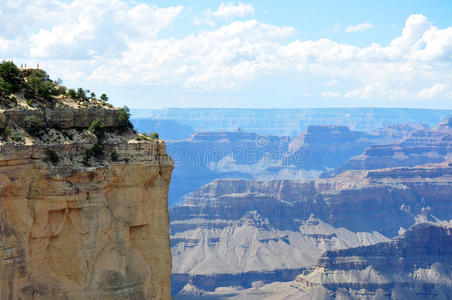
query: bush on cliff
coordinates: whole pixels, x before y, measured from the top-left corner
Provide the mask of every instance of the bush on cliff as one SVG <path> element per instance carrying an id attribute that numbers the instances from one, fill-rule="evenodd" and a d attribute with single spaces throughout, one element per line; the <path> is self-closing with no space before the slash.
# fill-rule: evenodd
<path id="1" fill-rule="evenodd" d="M 76 98 L 80 99 L 78 100 L 86 101 L 88 99 L 86 94 L 88 93 L 82 88 L 78 88 L 76 94 Z"/>
<path id="2" fill-rule="evenodd" d="M 0 135 L 3 140 L 6 140 L 11 134 L 11 129 L 7 127 L 3 127 L 5 128 L 0 128 Z"/>
<path id="3" fill-rule="evenodd" d="M 150 132 L 148 136 L 152 139 L 159 139 L 159 134 L 156 132 Z"/>
<path id="4" fill-rule="evenodd" d="M 72 99 L 76 99 L 77 98 L 77 94 L 75 90 L 73 89 L 68 89 L 66 94 L 67 94 L 68 97 Z"/>
<path id="5" fill-rule="evenodd" d="M 59 162 L 59 158 L 58 154 L 54 151 L 53 150 L 49 150 L 47 153 L 47 157 L 46 157 L 45 161 L 52 163 L 54 165 L 55 165 Z"/>
<path id="6" fill-rule="evenodd" d="M 3 93 L 8 95 L 15 92 L 19 91 L 21 86 L 22 81 L 19 76 L 20 72 L 16 65 L 12 62 L 3 61 L 0 65 L 0 91 Z"/>
<path id="7" fill-rule="evenodd" d="M 26 78 L 25 91 L 25 97 L 30 98 L 36 97 L 41 98 L 46 100 L 50 100 L 52 96 L 58 95 L 59 93 L 54 82 L 51 80 L 46 72 L 41 70 L 33 70 L 30 75 Z"/>
<path id="8" fill-rule="evenodd" d="M 131 122 L 130 121 L 130 116 L 131 116 L 129 108 L 126 106 L 124 106 L 121 110 L 120 114 L 118 116 L 118 125 L 120 129 L 124 130 L 128 128 L 133 128 L 133 126 Z"/>
<path id="9" fill-rule="evenodd" d="M 92 121 L 88 129 L 91 132 L 99 138 L 103 137 L 104 135 L 104 128 L 103 123 L 98 119 L 94 119 L 96 120 Z"/>
<path id="10" fill-rule="evenodd" d="M 110 99 L 109 98 L 104 92 L 100 97 L 100 101 L 101 100 L 105 102 L 106 102 Z"/>

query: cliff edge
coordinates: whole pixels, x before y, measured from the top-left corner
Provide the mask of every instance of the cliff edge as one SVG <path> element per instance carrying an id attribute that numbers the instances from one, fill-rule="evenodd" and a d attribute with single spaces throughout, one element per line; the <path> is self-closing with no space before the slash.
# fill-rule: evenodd
<path id="1" fill-rule="evenodd" d="M 168 188 L 174 163 L 166 153 L 166 146 L 162 140 L 139 134 L 131 128 L 127 109 L 115 108 L 83 90 L 74 93 L 45 77 L 42 70 L 22 70 L 14 76 L 17 88 L 3 89 L 0 93 L 0 299 L 170 299 L 171 252 L 169 239 Z M 52 92 L 48 95 L 30 87 L 34 79 L 38 75 Z M 0 73 L 0 85 L 10 82 Z"/>

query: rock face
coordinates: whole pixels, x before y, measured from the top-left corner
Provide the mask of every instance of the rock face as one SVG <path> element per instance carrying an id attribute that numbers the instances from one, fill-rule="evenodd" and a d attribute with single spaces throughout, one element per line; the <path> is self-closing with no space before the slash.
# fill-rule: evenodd
<path id="1" fill-rule="evenodd" d="M 283 176 L 297 176 L 296 171 L 281 165 L 288 150 L 289 137 L 265 136 L 239 131 L 234 132 L 200 132 L 193 135 L 188 140 L 178 141 L 168 141 L 167 145 L 169 154 L 175 159 L 176 166 L 170 188 L 170 206 L 181 203 L 184 195 L 218 178 L 234 177 L 251 179 L 258 177 L 270 178 L 279 176 L 281 171 L 289 170 L 289 174 Z"/>
<path id="2" fill-rule="evenodd" d="M 347 248 L 378 243 L 398 235 L 399 231 L 407 228 L 419 221 L 436 219 L 449 220 L 452 216 L 452 206 L 450 199 L 452 192 L 452 166 L 447 163 L 407 168 L 399 168 L 368 171 L 348 171 L 334 178 L 311 181 L 284 180 L 258 181 L 227 179 L 214 181 L 188 196 L 184 205 L 171 208 L 171 239 L 175 274 L 189 274 L 192 278 L 200 274 L 235 274 L 239 276 L 253 272 L 266 272 L 278 270 L 304 268 L 314 265 L 322 251 Z M 173 283 L 181 288 L 191 279 L 179 282 L 175 279 Z M 219 285 L 208 287 L 203 284 L 202 289 L 212 290 Z"/>
<path id="3" fill-rule="evenodd" d="M 452 278 L 450 271 L 452 264 L 452 229 L 449 225 L 422 223 L 412 227 L 401 236 L 396 238 L 392 241 L 373 245 L 334 251 L 326 251 L 319 260 L 315 268 L 306 271 L 295 280 L 294 284 L 302 290 L 311 290 L 321 287 L 329 289 L 331 296 L 346 295 L 355 299 L 367 299 L 378 296 L 385 299 L 449 299 L 452 295 Z"/>
<path id="4" fill-rule="evenodd" d="M 437 163 L 452 159 L 452 127 L 450 124 L 450 119 L 447 119 L 434 129 L 423 129 L 413 132 L 404 138 L 400 143 L 376 145 L 368 147 L 362 154 L 351 159 L 342 166 L 338 171 L 349 170 L 357 170 L 386 168 L 404 166 L 414 166 L 429 163 Z"/>
<path id="5" fill-rule="evenodd" d="M 175 160 L 176 166 L 170 190 L 170 206 L 182 203 L 184 195 L 197 189 L 203 185 L 220 178 L 240 178 L 261 180 L 280 179 L 317 179 L 324 172 L 336 169 L 345 163 L 350 158 L 361 153 L 369 146 L 378 143 L 399 141 L 402 135 L 417 129 L 415 125 L 402 128 L 392 128 L 371 134 L 358 131 L 351 131 L 347 126 L 310 126 L 302 133 L 295 138 L 264 135 L 260 135 L 239 130 L 232 132 L 198 132 L 185 141 L 168 141 L 168 151 Z"/>
<path id="6" fill-rule="evenodd" d="M 121 128 L 117 118 L 119 110 L 100 106 L 87 100 L 83 108 L 74 104 L 68 105 L 65 99 L 54 99 L 54 105 L 46 111 L 25 107 L 17 110 L 4 110 L 0 115 L 6 116 L 1 128 L 8 128 L 12 135 L 3 135 L 0 147 L 0 299 L 170 299 L 171 258 L 169 236 L 169 219 L 167 205 L 168 187 L 174 163 L 166 153 L 166 146 L 162 140 L 145 140 L 129 128 Z M 30 134 L 22 121 L 29 115 L 37 115 L 42 127 Z M 105 125 L 103 134 L 96 135 L 86 129 L 96 117 Z M 18 106 L 22 105 L 22 100 L 18 94 Z"/>
<path id="7" fill-rule="evenodd" d="M 334 125 L 322 126 L 308 126 L 305 132 L 302 133 L 291 141 L 289 148 L 290 153 L 289 162 L 298 168 L 310 170 L 314 169 L 324 171 L 328 169 L 335 169 L 342 165 L 350 158 L 363 152 L 364 149 L 372 144 L 392 141 L 393 135 L 391 135 L 389 140 L 385 137 L 386 132 L 382 131 L 378 134 L 371 135 L 360 131 L 351 131 L 347 126 L 338 126 Z"/>

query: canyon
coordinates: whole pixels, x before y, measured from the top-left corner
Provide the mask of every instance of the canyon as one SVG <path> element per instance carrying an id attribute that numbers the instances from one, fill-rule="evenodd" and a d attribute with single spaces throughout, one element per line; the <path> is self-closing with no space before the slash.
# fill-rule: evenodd
<path id="1" fill-rule="evenodd" d="M 452 216 L 450 197 L 452 190 L 452 164 L 447 163 L 364 171 L 346 171 L 336 177 L 311 181 L 287 180 L 253 181 L 238 179 L 217 180 L 188 195 L 185 204 L 170 209 L 173 262 L 173 292 L 189 283 L 194 284 L 201 274 L 203 284 L 196 287 L 206 291 L 213 291 L 220 286 L 231 286 L 234 280 L 230 278 L 222 282 L 216 278 L 228 278 L 223 274 L 234 274 L 248 282 L 242 288 L 249 288 L 253 281 L 270 282 L 255 274 L 298 270 L 312 267 L 324 251 L 342 249 L 385 242 L 419 222 L 433 220 L 449 220 Z M 189 274 L 185 278 L 179 274 Z"/>
<path id="2" fill-rule="evenodd" d="M 174 185 L 178 198 L 171 206 L 171 245 L 173 257 L 172 291 L 176 299 L 194 299 L 201 297 L 216 299 L 252 299 L 262 297 L 292 297 L 296 299 L 310 295 L 315 299 L 327 299 L 336 297 L 336 290 L 329 290 L 323 284 L 311 291 L 294 283 L 298 274 L 304 274 L 315 268 L 318 261 L 325 253 L 389 243 L 410 228 L 426 222 L 445 222 L 451 219 L 452 211 L 450 203 L 452 171 L 449 146 L 452 122 L 448 118 L 431 128 L 427 124 L 415 123 L 390 125 L 370 132 L 356 131 L 340 125 L 311 125 L 296 137 L 283 137 L 255 134 L 238 130 L 231 132 L 199 132 L 182 141 L 170 141 L 168 145 L 175 157 L 176 169 L 175 183 L 184 182 L 185 186 Z M 367 294 L 354 291 L 344 292 L 339 288 L 340 293 L 359 299 L 367 299 Z M 369 297 L 379 297 L 382 291 L 368 291 Z M 354 274 L 354 267 L 350 266 L 347 270 Z M 398 270 L 393 270 L 392 276 L 398 276 Z M 385 296 L 392 293 L 388 290 L 383 290 Z"/>
<path id="3" fill-rule="evenodd" d="M 168 152 L 174 159 L 176 167 L 172 178 L 169 197 L 171 206 L 183 203 L 185 195 L 216 179 L 227 178 L 239 178 L 257 180 L 286 179 L 314 179 L 331 176 L 352 158 L 362 153 L 367 147 L 378 144 L 398 143 L 409 135 L 422 129 L 428 129 L 427 125 L 417 124 L 406 124 L 389 126 L 379 130 L 368 133 L 361 131 L 354 131 L 345 126 L 329 125 L 323 126 L 315 125 L 309 126 L 301 133 L 297 137 L 264 135 L 237 130 L 230 132 L 225 131 L 211 132 L 197 132 L 187 139 L 167 142 Z"/>
<path id="4" fill-rule="evenodd" d="M 450 274 L 451 262 L 452 224 L 448 222 L 425 222 L 414 225 L 408 230 L 391 240 L 371 245 L 339 250 L 325 251 L 314 266 L 304 271 L 292 281 L 286 282 L 274 282 L 270 284 L 264 284 L 260 281 L 253 283 L 252 287 L 243 289 L 236 287 L 217 288 L 215 292 L 204 291 L 189 283 L 176 299 L 277 299 L 298 300 L 319 299 L 323 300 L 344 299 L 392 299 L 397 300 L 412 299 L 416 300 L 427 299 L 449 299 L 452 292 L 452 278 Z"/>

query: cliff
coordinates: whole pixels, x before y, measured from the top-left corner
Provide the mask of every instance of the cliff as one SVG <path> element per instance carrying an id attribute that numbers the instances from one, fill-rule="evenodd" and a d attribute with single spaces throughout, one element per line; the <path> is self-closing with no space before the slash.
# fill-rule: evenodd
<path id="1" fill-rule="evenodd" d="M 137 134 L 120 116 L 124 111 L 112 107 L 96 99 L 73 100 L 64 95 L 54 96 L 45 100 L 38 98 L 26 102 L 23 92 L 19 91 L 8 98 L 2 98 L 0 117 L 1 132 L 0 153 L 0 299 L 170 299 L 171 257 L 169 239 L 169 219 L 167 205 L 168 188 L 174 161 L 166 154 L 166 144 L 161 140 L 153 139 Z"/>
<path id="2" fill-rule="evenodd" d="M 335 251 L 328 251 L 323 254 L 315 267 L 298 276 L 293 285 L 301 290 L 311 292 L 320 287 L 327 288 L 333 296 L 346 295 L 355 299 L 367 299 L 378 296 L 384 299 L 448 299 L 452 294 L 452 278 L 450 272 L 452 257 L 452 232 L 450 224 L 440 224 L 422 223 L 414 226 L 400 236 L 389 242 Z"/>
<path id="3" fill-rule="evenodd" d="M 337 169 L 339 173 L 344 170 L 364 170 L 407 166 L 414 166 L 429 163 L 439 163 L 451 159 L 452 155 L 452 134 L 451 119 L 447 119 L 431 130 L 426 128 L 417 130 L 406 135 L 400 142 L 370 146 L 361 154 L 352 158 Z"/>
<path id="4" fill-rule="evenodd" d="M 315 266 L 305 271 L 294 280 L 289 282 L 274 282 L 270 284 L 263 284 L 255 281 L 252 286 L 246 289 L 231 287 L 218 289 L 214 292 L 205 291 L 197 288 L 191 283 L 186 285 L 177 299 L 283 299 L 292 300 L 322 300 L 345 299 L 355 300 L 384 299 L 402 300 L 409 299 L 417 300 L 430 299 L 442 300 L 451 298 L 452 294 L 451 258 L 452 252 L 452 234 L 450 222 L 429 223 L 431 222 L 416 224 L 403 234 L 390 241 L 367 246 L 324 252 Z"/>

